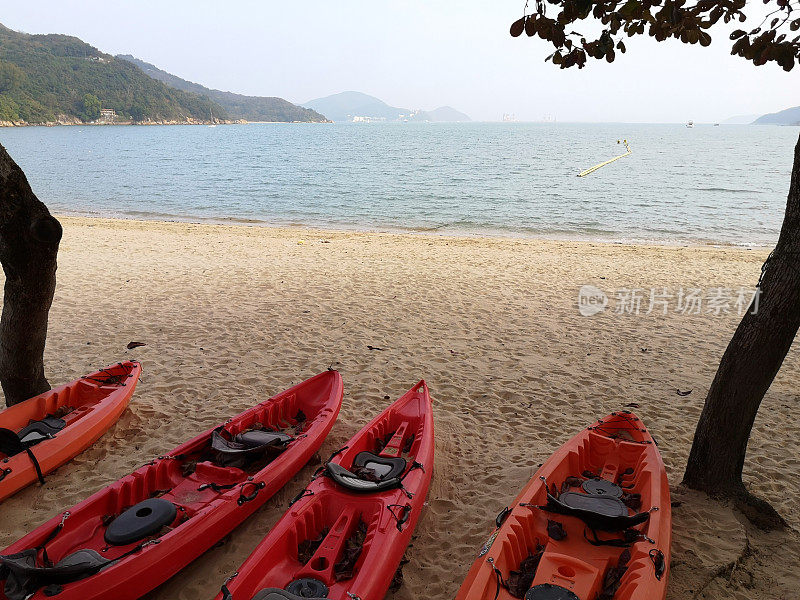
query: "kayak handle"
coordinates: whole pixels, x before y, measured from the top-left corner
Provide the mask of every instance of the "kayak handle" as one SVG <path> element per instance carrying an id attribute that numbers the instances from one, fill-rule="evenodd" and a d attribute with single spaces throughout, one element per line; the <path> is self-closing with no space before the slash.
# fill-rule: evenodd
<path id="1" fill-rule="evenodd" d="M 238 571 L 233 573 L 230 577 L 227 578 L 221 587 L 222 600 L 233 600 L 233 595 L 227 586 L 227 584 L 239 575 Z"/>
<path id="2" fill-rule="evenodd" d="M 512 509 L 506 506 L 496 517 L 496 529 L 500 529 L 503 524 L 510 513 L 511 513 Z"/>
<path id="3" fill-rule="evenodd" d="M 655 575 L 656 579 L 660 581 L 662 578 L 666 569 L 665 557 L 662 551 L 658 549 L 653 549 L 649 551 L 649 556 L 654 565 Z"/>
<path id="4" fill-rule="evenodd" d="M 412 508 L 410 504 L 401 505 L 397 504 L 393 504 L 386 507 L 395 519 L 396 523 L 397 529 L 402 532 L 402 527 L 408 520 L 411 514 Z M 399 516 L 393 509 L 398 507 L 401 511 Z"/>
<path id="5" fill-rule="evenodd" d="M 249 481 L 241 484 L 241 490 L 239 498 L 237 500 L 237 504 L 240 506 L 244 505 L 247 502 L 254 500 L 257 496 L 260 490 L 265 487 L 265 482 L 257 482 Z M 253 492 L 250 494 L 246 494 L 245 491 L 247 485 L 253 485 Z"/>

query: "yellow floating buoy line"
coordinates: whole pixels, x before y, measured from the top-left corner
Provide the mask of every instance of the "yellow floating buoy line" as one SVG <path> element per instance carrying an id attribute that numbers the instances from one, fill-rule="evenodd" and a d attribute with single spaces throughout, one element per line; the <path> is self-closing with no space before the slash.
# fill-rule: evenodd
<path id="1" fill-rule="evenodd" d="M 632 152 L 626 139 L 621 142 L 618 139 L 617 144 L 622 143 L 624 144 L 626 149 L 626 153 L 620 155 L 607 161 L 601 163 L 597 165 L 579 173 L 577 177 L 583 177 L 588 175 L 607 165 L 612 163 L 622 158 L 629 156 Z"/>

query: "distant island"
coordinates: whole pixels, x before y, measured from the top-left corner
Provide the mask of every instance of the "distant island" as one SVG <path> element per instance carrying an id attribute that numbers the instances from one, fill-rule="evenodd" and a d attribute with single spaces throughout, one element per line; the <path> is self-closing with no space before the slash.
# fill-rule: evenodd
<path id="1" fill-rule="evenodd" d="M 416 110 L 394 107 L 375 97 L 360 92 L 348 91 L 303 103 L 304 106 L 326 115 L 330 119 L 337 122 L 395 121 L 463 122 L 471 121 L 470 117 L 450 107 L 444 106 L 431 111 Z"/>
<path id="2" fill-rule="evenodd" d="M 108 124 L 132 123 L 143 124 L 181 124 L 229 122 L 233 120 L 326 122 L 322 115 L 278 98 L 256 98 L 212 90 L 183 80 L 143 63 L 150 70 L 147 74 L 127 56 L 122 59 L 104 53 L 75 37 L 61 34 L 33 35 L 14 31 L 0 24 L 0 125 L 77 124 L 87 123 Z"/>
<path id="3" fill-rule="evenodd" d="M 800 107 L 794 107 L 775 113 L 767 114 L 755 120 L 754 124 L 759 125 L 771 124 L 782 125 L 800 125 Z"/>
<path id="4" fill-rule="evenodd" d="M 731 117 L 721 122 L 726 125 L 749 125 L 759 118 L 759 115 L 755 114 L 749 115 L 739 115 Z"/>
<path id="5" fill-rule="evenodd" d="M 127 61 L 135 65 L 148 76 L 165 84 L 171 88 L 200 95 L 208 98 L 224 108 L 230 119 L 249 121 L 286 122 L 328 122 L 327 118 L 318 112 L 298 106 L 278 97 L 261 97 L 249 96 L 207 88 L 199 84 L 188 81 L 164 71 L 149 63 L 145 62 L 130 55 L 117 55 L 117 59 Z"/>

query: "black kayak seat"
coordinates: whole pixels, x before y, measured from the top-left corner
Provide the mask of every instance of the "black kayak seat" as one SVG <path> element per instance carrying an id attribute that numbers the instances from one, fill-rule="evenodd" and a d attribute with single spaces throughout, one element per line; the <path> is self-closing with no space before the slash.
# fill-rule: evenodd
<path id="1" fill-rule="evenodd" d="M 10 555 L 0 556 L 0 580 L 5 580 L 4 595 L 9 600 L 24 600 L 28 598 L 39 588 L 53 584 L 63 584 L 73 582 L 93 575 L 114 561 L 105 558 L 94 550 L 88 549 L 79 550 L 63 558 L 51 567 L 39 566 L 37 559 L 38 549 L 29 549 L 19 553 Z"/>
<path id="2" fill-rule="evenodd" d="M 539 507 L 546 511 L 569 516 L 574 516 L 580 519 L 593 530 L 609 532 L 619 532 L 636 526 L 648 520 L 650 515 L 648 511 L 629 516 L 627 507 L 620 499 L 605 495 L 582 494 L 577 492 L 564 492 L 557 498 L 547 492 L 547 506 Z"/>
<path id="3" fill-rule="evenodd" d="M 570 590 L 561 586 L 547 583 L 537 585 L 529 589 L 525 595 L 523 600 L 581 600 L 578 596 Z"/>
<path id="4" fill-rule="evenodd" d="M 26 450 L 26 446 L 22 442 L 16 432 L 5 428 L 0 428 L 0 452 L 10 458 Z"/>
<path id="5" fill-rule="evenodd" d="M 27 441 L 23 441 L 16 432 L 5 428 L 0 428 L 0 453 L 10 458 L 22 453 L 26 452 L 35 469 L 38 480 L 41 484 L 45 483 L 42 471 L 38 461 L 31 448 L 37 443 L 49 438 L 51 436 L 41 436 L 34 440 L 27 439 L 33 434 L 26 436 Z M 4 478 L 11 470 L 0 470 L 0 479 Z"/>
<path id="6" fill-rule="evenodd" d="M 279 447 L 287 445 L 293 438 L 289 435 L 277 432 L 258 430 L 252 430 L 237 434 L 234 438 L 235 442 L 242 444 L 248 447 L 254 448 L 262 446 L 272 446 Z"/>
<path id="7" fill-rule="evenodd" d="M 18 432 L 18 436 L 23 443 L 30 445 L 52 437 L 66 427 L 66 422 L 65 420 L 49 415 L 42 419 L 31 423 Z"/>
<path id="8" fill-rule="evenodd" d="M 212 449 L 221 454 L 231 456 L 238 456 L 265 453 L 271 450 L 281 452 L 294 438 L 286 434 L 275 432 L 254 430 L 241 433 L 236 435 L 233 440 L 226 440 L 217 429 L 212 434 Z"/>
<path id="9" fill-rule="evenodd" d="M 560 503 L 570 508 L 575 509 L 589 511 L 601 516 L 610 517 L 619 517 L 628 516 L 628 507 L 618 499 L 611 496 L 601 495 L 596 495 L 573 492 L 565 492 L 560 495 L 558 499 Z"/>
<path id="10" fill-rule="evenodd" d="M 312 597 L 298 596 L 280 588 L 266 588 L 258 592 L 251 600 L 304 600 L 304 598 L 310 598 Z"/>
<path id="11" fill-rule="evenodd" d="M 328 463 L 326 466 L 326 472 L 331 479 L 346 489 L 354 492 L 363 493 L 370 493 L 379 492 L 400 487 L 401 483 L 401 479 L 396 477 L 379 481 L 370 481 L 363 479 L 340 465 L 335 463 Z"/>
<path id="12" fill-rule="evenodd" d="M 66 426 L 66 422 L 62 419 L 47 415 L 44 419 L 33 422 L 17 432 L 4 428 L 0 428 L 0 453 L 4 454 L 8 457 L 12 457 L 41 442 L 52 437 Z"/>
<path id="13" fill-rule="evenodd" d="M 357 469 L 361 468 L 368 469 L 375 473 L 375 476 L 382 481 L 400 477 L 405 471 L 408 462 L 403 457 L 383 457 L 368 451 L 364 451 L 355 456 L 353 463 L 353 468 Z"/>
<path id="14" fill-rule="evenodd" d="M 110 545 L 117 546 L 132 544 L 156 533 L 163 527 L 172 523 L 177 515 L 177 507 L 170 501 L 159 498 L 151 498 L 137 504 L 123 512 L 108 525 L 104 537 L 105 541 Z"/>

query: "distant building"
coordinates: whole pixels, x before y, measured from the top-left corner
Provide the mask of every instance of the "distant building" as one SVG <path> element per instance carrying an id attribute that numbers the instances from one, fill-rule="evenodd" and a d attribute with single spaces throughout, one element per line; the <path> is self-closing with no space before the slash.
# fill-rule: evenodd
<path id="1" fill-rule="evenodd" d="M 111 109 L 102 109 L 100 112 L 100 120 L 105 121 L 112 121 L 116 119 L 116 114 L 115 110 Z"/>

